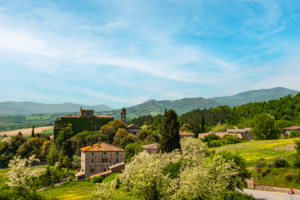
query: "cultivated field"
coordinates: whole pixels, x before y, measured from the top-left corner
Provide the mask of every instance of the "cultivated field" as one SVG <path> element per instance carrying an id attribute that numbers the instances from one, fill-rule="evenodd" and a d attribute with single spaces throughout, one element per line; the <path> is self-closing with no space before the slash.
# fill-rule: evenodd
<path id="1" fill-rule="evenodd" d="M 248 164 L 251 165 L 255 164 L 255 162 L 261 158 L 265 159 L 267 161 L 271 161 L 277 157 L 277 156 L 281 156 L 286 158 L 289 159 L 293 158 L 292 154 L 296 152 L 294 147 L 295 145 L 293 139 L 279 139 L 277 140 L 269 140 L 253 141 L 242 143 L 224 146 L 223 147 L 213 148 L 217 151 L 224 150 L 228 150 L 234 152 L 238 151 L 240 155 L 245 158 Z M 300 138 L 296 138 L 294 139 L 298 139 Z"/>
<path id="2" fill-rule="evenodd" d="M 32 130 L 32 128 L 28 128 L 26 129 L 20 129 L 11 131 L 1 132 L 0 131 L 0 135 L 4 135 L 6 134 L 8 136 L 14 136 L 18 134 L 20 132 L 21 132 L 23 136 L 31 136 Z M 41 133 L 45 130 L 53 129 L 53 126 L 43 126 L 45 127 L 40 127 L 34 128 L 34 133 Z"/>

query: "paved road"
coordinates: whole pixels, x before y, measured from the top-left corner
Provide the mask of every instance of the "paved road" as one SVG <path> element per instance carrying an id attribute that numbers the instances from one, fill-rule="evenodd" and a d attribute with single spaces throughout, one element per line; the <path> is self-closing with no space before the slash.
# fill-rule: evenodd
<path id="1" fill-rule="evenodd" d="M 296 200 L 300 200 L 300 196 L 295 195 L 292 199 L 291 198 L 288 194 L 279 193 L 263 191 L 255 190 L 244 189 L 243 192 L 250 195 L 251 193 L 253 197 L 257 200 Z"/>

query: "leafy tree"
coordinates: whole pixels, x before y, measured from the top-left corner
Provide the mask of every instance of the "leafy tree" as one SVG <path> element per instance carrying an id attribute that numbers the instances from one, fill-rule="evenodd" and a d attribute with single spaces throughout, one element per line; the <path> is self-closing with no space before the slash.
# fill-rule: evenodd
<path id="1" fill-rule="evenodd" d="M 136 141 L 136 137 L 132 135 L 126 135 L 121 139 L 120 144 L 121 148 L 125 148 L 126 146 L 127 145 L 131 143 L 135 143 Z"/>
<path id="2" fill-rule="evenodd" d="M 254 127 L 251 129 L 251 133 L 254 134 L 255 139 L 258 140 L 272 139 L 276 139 L 278 138 L 280 133 L 278 129 L 275 129 L 275 118 L 271 115 L 266 113 L 262 113 L 256 116 L 255 117 L 253 123 L 254 123 Z"/>
<path id="3" fill-rule="evenodd" d="M 63 163 L 64 161 L 64 163 L 67 167 L 67 177 L 69 177 L 69 168 L 71 163 L 73 159 L 73 155 L 75 154 L 76 148 L 76 144 L 77 146 L 76 142 L 73 142 L 73 141 L 69 139 L 65 141 L 62 148 L 62 156 L 65 156 Z"/>
<path id="4" fill-rule="evenodd" d="M 171 152 L 176 149 L 180 149 L 180 144 L 179 127 L 179 123 L 177 120 L 177 115 L 175 111 L 173 110 L 165 110 L 163 127 L 162 130 L 161 147 L 160 147 L 162 152 Z"/>
<path id="5" fill-rule="evenodd" d="M 63 146 L 63 143 L 67 140 L 65 139 L 71 138 L 69 137 L 73 135 L 72 126 L 72 124 L 69 124 L 65 127 L 67 128 L 63 128 L 60 132 L 59 130 L 58 137 L 56 139 L 56 141 L 55 141 L 59 149 Z"/>
<path id="6" fill-rule="evenodd" d="M 51 185 L 52 181 L 52 176 L 49 166 L 47 166 L 46 171 L 41 175 L 40 179 L 41 179 L 43 183 L 44 184 L 42 185 L 47 187 Z"/>
<path id="7" fill-rule="evenodd" d="M 80 168 L 81 166 L 81 157 L 79 156 L 74 155 L 73 158 L 73 167 L 76 168 Z"/>
<path id="8" fill-rule="evenodd" d="M 51 143 L 51 145 L 49 153 L 46 157 L 48 158 L 46 159 L 48 163 L 48 165 L 52 165 L 52 167 L 55 163 L 56 162 L 58 161 L 59 156 L 59 152 L 56 147 L 55 143 L 53 143 L 55 142 Z"/>
<path id="9" fill-rule="evenodd" d="M 125 123 L 123 121 L 119 120 L 114 120 L 105 125 L 101 127 L 100 132 L 104 133 L 107 137 L 108 136 L 109 141 L 113 141 L 116 134 L 119 128 L 120 129 L 126 129 L 127 127 Z"/>
<path id="10" fill-rule="evenodd" d="M 49 153 L 52 142 L 48 140 L 47 140 L 45 141 L 44 141 L 42 146 L 41 149 L 41 159 L 44 160 L 46 159 L 46 157 Z"/>
<path id="11" fill-rule="evenodd" d="M 128 131 L 127 133 L 126 129 L 119 128 L 114 138 L 114 143 L 119 145 L 121 141 L 124 137 L 128 135 Z"/>
<path id="12" fill-rule="evenodd" d="M 182 129 L 186 131 L 191 131 L 192 130 L 192 126 L 190 124 L 186 123 L 184 123 L 182 127 L 179 129 L 183 130 Z"/>
<path id="13" fill-rule="evenodd" d="M 246 160 L 241 156 L 237 153 L 235 153 L 235 154 L 231 152 L 226 150 L 223 150 L 216 153 L 215 156 L 221 155 L 222 157 L 228 161 L 233 161 L 236 165 L 236 169 L 238 172 L 237 176 L 241 178 L 244 183 L 245 181 L 245 180 L 250 178 L 251 177 L 251 173 L 247 170 Z M 243 188 L 243 185 L 237 185 L 238 188 L 241 189 Z M 232 189 L 234 188 L 230 185 L 229 184 L 230 189 Z"/>
<path id="14" fill-rule="evenodd" d="M 145 141 L 153 141 L 159 143 L 160 143 L 161 137 L 161 135 L 156 134 L 152 133 L 148 135 L 145 139 Z"/>
<path id="15" fill-rule="evenodd" d="M 144 140 L 150 133 L 151 132 L 145 129 L 144 129 L 142 130 L 138 133 L 137 138 L 142 141 L 144 141 Z"/>
<path id="16" fill-rule="evenodd" d="M 216 126 L 212 127 L 212 131 L 217 132 L 226 132 L 228 127 L 227 124 L 223 124 L 223 126 L 220 121 Z"/>
<path id="17" fill-rule="evenodd" d="M 31 138 L 21 145 L 17 151 L 17 155 L 20 155 L 22 159 L 23 158 L 27 158 L 33 155 L 34 155 L 39 159 L 43 158 L 41 154 L 41 150 L 44 142 L 44 140 L 40 138 L 38 138 L 34 137 L 36 138 Z"/>

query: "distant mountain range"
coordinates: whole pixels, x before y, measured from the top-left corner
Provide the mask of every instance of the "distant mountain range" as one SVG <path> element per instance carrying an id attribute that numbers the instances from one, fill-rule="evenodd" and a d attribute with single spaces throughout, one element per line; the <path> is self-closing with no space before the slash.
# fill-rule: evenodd
<path id="1" fill-rule="evenodd" d="M 268 89 L 254 90 L 240 93 L 232 96 L 217 97 L 205 99 L 200 97 L 194 98 L 186 98 L 179 100 L 165 100 L 159 101 L 151 99 L 141 104 L 126 108 L 128 118 L 138 117 L 138 116 L 163 114 L 165 109 L 173 109 L 180 115 L 194 109 L 201 109 L 213 107 L 217 106 L 222 105 L 234 106 L 256 101 L 257 102 L 267 101 L 273 99 L 277 99 L 285 96 L 290 94 L 294 96 L 295 95 L 300 92 L 280 87 L 276 87 L 278 88 Z M 30 102 L 14 102 L 10 101 L 8 102 L 0 102 L 0 114 L 30 114 L 43 113 L 66 112 L 79 112 L 79 108 L 81 107 L 84 109 L 92 109 L 98 112 L 108 114 L 112 116 L 119 117 L 120 109 L 115 110 L 105 105 L 88 106 L 76 104 L 69 103 L 59 104 L 46 104 Z"/>
<path id="2" fill-rule="evenodd" d="M 56 113 L 67 112 L 79 112 L 81 106 L 84 109 L 92 109 L 99 112 L 102 111 L 108 111 L 113 109 L 103 104 L 102 105 L 90 106 L 83 105 L 70 103 L 56 104 L 48 104 L 29 102 L 18 102 L 9 101 L 5 102 L 0 102 L 0 114 L 27 114 L 48 113 L 53 113 L 58 112 Z"/>
<path id="3" fill-rule="evenodd" d="M 156 101 L 158 100 L 151 99 L 141 104 L 134 106 L 126 108 L 127 112 L 127 116 L 130 118 L 147 115 L 152 115 L 163 114 L 165 109 L 173 109 L 180 115 L 194 109 L 200 109 L 209 108 L 221 105 L 235 106 L 252 102 L 258 102 L 267 101 L 273 99 L 277 99 L 285 96 L 290 94 L 294 96 L 295 95 L 300 92 L 280 87 L 276 87 L 278 88 L 268 89 L 254 90 L 240 93 L 232 96 L 217 97 L 205 99 L 200 97 L 196 98 L 186 98 L 179 100 L 169 101 L 171 100 Z M 115 110 L 113 111 L 107 112 L 105 113 L 114 116 L 119 117 L 120 110 Z"/>

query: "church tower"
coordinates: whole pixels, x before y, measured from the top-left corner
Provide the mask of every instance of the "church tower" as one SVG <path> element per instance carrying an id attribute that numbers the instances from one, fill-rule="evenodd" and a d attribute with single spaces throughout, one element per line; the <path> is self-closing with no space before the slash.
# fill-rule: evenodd
<path id="1" fill-rule="evenodd" d="M 123 121 L 126 125 L 126 109 L 123 107 L 121 110 L 120 117 L 121 121 Z"/>

